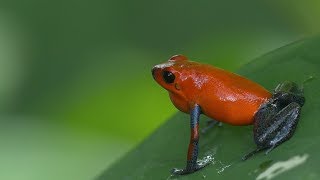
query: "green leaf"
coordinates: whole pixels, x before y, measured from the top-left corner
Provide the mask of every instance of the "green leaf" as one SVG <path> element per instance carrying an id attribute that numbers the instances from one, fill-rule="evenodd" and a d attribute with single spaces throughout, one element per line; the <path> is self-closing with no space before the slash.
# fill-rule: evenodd
<path id="1" fill-rule="evenodd" d="M 288 141 L 278 147 L 267 155 L 260 153 L 245 161 L 241 161 L 242 156 L 255 148 L 253 140 L 252 126 L 233 126 L 225 124 L 221 127 L 214 127 L 209 133 L 200 136 L 200 159 L 206 156 L 211 156 L 213 159 L 213 163 L 202 170 L 189 175 L 177 177 L 170 177 L 170 170 L 175 167 L 181 168 L 185 166 L 186 156 L 189 137 L 189 116 L 186 114 L 178 113 L 164 124 L 142 143 L 110 168 L 105 171 L 97 178 L 98 180 L 113 179 L 165 179 L 169 178 L 174 179 L 201 179 L 205 178 L 212 179 L 252 179 L 269 179 L 273 177 L 277 179 L 320 179 L 319 167 L 320 157 L 318 154 L 320 147 L 320 122 L 319 118 L 320 112 L 320 84 L 319 80 L 320 74 L 320 38 L 316 37 L 296 42 L 267 54 L 251 62 L 237 72 L 261 84 L 271 90 L 279 83 L 286 80 L 294 81 L 301 84 L 312 75 L 314 80 L 305 83 L 305 91 L 306 103 L 302 110 L 301 118 L 294 136 Z M 208 117 L 201 116 L 201 127 L 205 127 Z"/>

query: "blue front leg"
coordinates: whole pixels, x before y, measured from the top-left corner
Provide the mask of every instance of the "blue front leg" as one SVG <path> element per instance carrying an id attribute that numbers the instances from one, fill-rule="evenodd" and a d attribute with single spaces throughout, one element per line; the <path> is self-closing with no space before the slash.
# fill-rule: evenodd
<path id="1" fill-rule="evenodd" d="M 190 127 L 191 129 L 190 140 L 187 157 L 187 164 L 185 169 L 180 169 L 174 168 L 172 172 L 175 175 L 179 175 L 188 174 L 196 171 L 204 167 L 210 163 L 206 163 L 202 164 L 197 163 L 197 160 L 199 148 L 198 141 L 199 143 L 199 121 L 201 112 L 201 108 L 200 106 L 196 104 L 190 113 Z"/>

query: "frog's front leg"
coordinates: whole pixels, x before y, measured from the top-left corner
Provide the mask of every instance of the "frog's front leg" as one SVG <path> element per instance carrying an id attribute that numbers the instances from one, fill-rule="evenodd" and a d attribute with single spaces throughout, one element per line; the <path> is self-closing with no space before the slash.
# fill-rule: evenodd
<path id="1" fill-rule="evenodd" d="M 186 168 L 184 169 L 180 169 L 174 168 L 171 172 L 175 175 L 182 175 L 191 173 L 196 171 L 204 167 L 210 163 L 210 162 L 199 164 L 197 161 L 198 154 L 199 148 L 198 141 L 199 143 L 199 120 L 201 112 L 201 108 L 199 105 L 195 105 L 190 114 L 191 115 L 190 120 L 190 125 L 191 131 L 190 140 L 187 157 L 187 161 Z"/>

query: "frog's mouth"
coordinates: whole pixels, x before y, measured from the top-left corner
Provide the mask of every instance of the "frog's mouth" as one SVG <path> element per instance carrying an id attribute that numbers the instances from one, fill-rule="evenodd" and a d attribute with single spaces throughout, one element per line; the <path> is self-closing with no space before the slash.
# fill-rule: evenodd
<path id="1" fill-rule="evenodd" d="M 153 78 L 156 80 L 156 74 L 157 68 L 155 67 L 157 66 L 153 67 L 151 71 L 152 73 Z"/>
<path id="2" fill-rule="evenodd" d="M 158 81 L 159 75 L 159 68 L 157 68 L 156 66 L 152 68 L 151 72 L 153 77 L 156 82 L 160 84 L 159 79 Z"/>

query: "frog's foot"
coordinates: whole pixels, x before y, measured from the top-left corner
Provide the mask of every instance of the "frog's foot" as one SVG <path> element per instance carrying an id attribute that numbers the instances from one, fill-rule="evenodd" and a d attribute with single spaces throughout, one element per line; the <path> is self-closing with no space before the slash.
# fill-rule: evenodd
<path id="1" fill-rule="evenodd" d="M 244 161 L 251 157 L 257 153 L 263 150 L 262 148 L 258 148 L 254 150 L 247 154 L 242 157 L 243 162 Z"/>
<path id="2" fill-rule="evenodd" d="M 207 126 L 201 129 L 201 133 L 204 134 L 205 134 L 210 130 L 217 125 L 220 127 L 222 126 L 222 122 L 217 121 L 212 119 L 212 120 L 207 121 Z"/>
<path id="3" fill-rule="evenodd" d="M 176 168 L 172 169 L 171 173 L 173 174 L 171 175 L 184 175 L 192 173 L 197 171 L 203 168 L 209 164 L 211 163 L 209 162 L 205 163 L 197 163 L 195 166 L 187 167 L 184 169 L 180 169 Z"/>
<path id="4" fill-rule="evenodd" d="M 268 148 L 270 149 L 267 149 L 265 153 L 266 155 L 270 153 L 277 145 L 272 145 L 272 146 Z"/>

